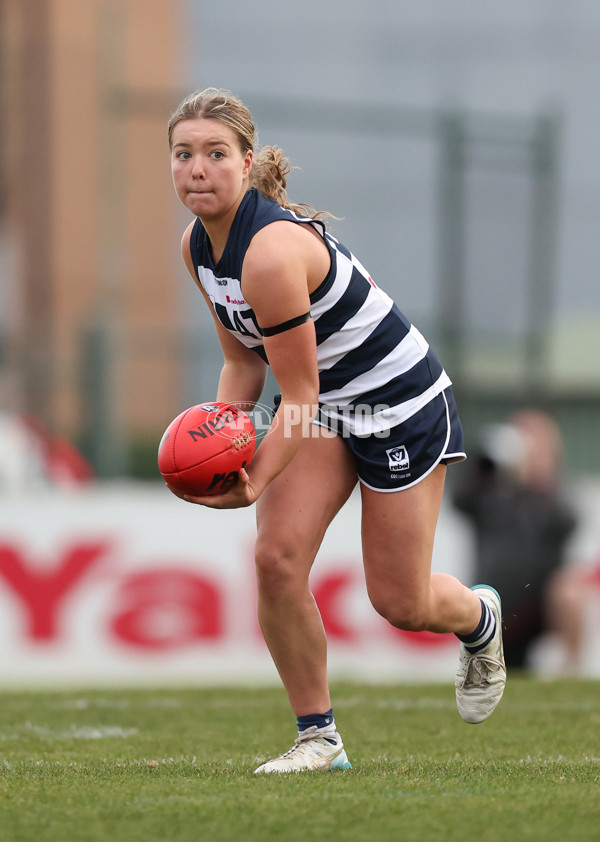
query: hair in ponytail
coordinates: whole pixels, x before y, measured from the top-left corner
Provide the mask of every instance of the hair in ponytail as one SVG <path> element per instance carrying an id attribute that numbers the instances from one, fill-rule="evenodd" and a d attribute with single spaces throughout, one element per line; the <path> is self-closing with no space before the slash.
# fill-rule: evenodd
<path id="1" fill-rule="evenodd" d="M 168 132 L 169 146 L 172 147 L 172 136 L 174 128 L 179 122 L 200 117 L 216 120 L 230 127 L 237 136 L 242 154 L 250 150 L 254 151 L 258 143 L 258 136 L 249 110 L 240 99 L 225 89 L 208 88 L 193 93 L 186 97 L 173 112 L 168 123 Z M 266 145 L 255 152 L 250 173 L 250 185 L 256 188 L 267 198 L 275 200 L 283 207 L 303 216 L 308 216 L 314 219 L 331 216 L 328 212 L 318 212 L 310 205 L 303 203 L 292 203 L 287 196 L 287 177 L 293 169 L 283 150 L 278 147 Z"/>

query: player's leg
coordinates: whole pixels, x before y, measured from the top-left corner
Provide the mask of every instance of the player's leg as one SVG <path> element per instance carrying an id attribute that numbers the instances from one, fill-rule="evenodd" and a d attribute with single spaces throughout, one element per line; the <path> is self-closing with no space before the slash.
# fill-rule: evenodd
<path id="1" fill-rule="evenodd" d="M 405 629 L 469 634 L 479 622 L 480 609 L 478 597 L 454 577 L 446 574 L 430 574 L 435 532 L 442 496 L 446 467 L 440 465 L 421 482 L 405 490 L 391 493 L 382 493 L 361 485 L 363 553 L 368 594 L 376 610 L 393 625 Z"/>
<path id="2" fill-rule="evenodd" d="M 469 589 L 454 576 L 431 572 L 433 545 L 445 477 L 446 466 L 438 465 L 429 475 L 412 487 L 392 493 L 377 492 L 361 484 L 363 512 L 362 521 L 363 552 L 368 593 L 376 610 L 396 627 L 418 631 L 453 632 L 461 638 L 461 662 L 457 676 L 457 701 L 461 715 L 468 722 L 479 722 L 491 714 L 503 693 L 505 674 L 502 654 L 500 605 L 497 595 L 491 588 Z"/>
<path id="3" fill-rule="evenodd" d="M 257 772 L 285 772 L 303 768 L 332 768 L 349 766 L 332 714 L 325 733 L 326 713 L 331 711 L 327 672 L 326 637 L 322 621 L 308 582 L 311 567 L 328 525 L 348 498 L 357 480 L 355 462 L 341 439 L 314 426 L 311 437 L 304 439 L 298 452 L 284 471 L 269 484 L 257 502 L 257 526 L 256 561 L 259 620 L 264 637 L 286 690 L 300 729 L 302 718 L 309 722 L 314 718 L 319 725 L 306 728 L 290 752 L 258 768 Z"/>
<path id="4" fill-rule="evenodd" d="M 291 463 L 270 483 L 257 502 L 257 521 L 256 562 L 259 620 L 265 639 L 288 694 L 292 708 L 297 716 L 329 708 L 329 697 L 326 675 L 326 646 L 323 625 L 308 583 L 309 573 L 327 527 L 347 499 L 356 483 L 356 468 L 340 437 L 326 437 L 320 427 L 314 426 L 314 437 L 306 437 Z"/>

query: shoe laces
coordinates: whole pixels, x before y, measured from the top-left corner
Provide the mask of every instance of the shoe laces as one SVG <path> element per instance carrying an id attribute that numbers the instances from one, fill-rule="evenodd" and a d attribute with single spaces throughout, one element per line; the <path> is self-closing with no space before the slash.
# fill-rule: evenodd
<path id="1" fill-rule="evenodd" d="M 463 683 L 463 688 L 476 687 L 483 685 L 488 684 L 491 674 L 504 668 L 500 660 L 487 655 L 476 654 L 471 656 L 467 659 L 465 677 Z"/>
<path id="2" fill-rule="evenodd" d="M 328 744 L 334 746 L 324 732 L 319 732 L 315 725 L 300 733 L 296 739 L 293 746 L 280 757 L 288 758 L 298 753 L 303 753 L 309 748 L 308 743 L 314 740 L 319 739 L 325 740 Z"/>

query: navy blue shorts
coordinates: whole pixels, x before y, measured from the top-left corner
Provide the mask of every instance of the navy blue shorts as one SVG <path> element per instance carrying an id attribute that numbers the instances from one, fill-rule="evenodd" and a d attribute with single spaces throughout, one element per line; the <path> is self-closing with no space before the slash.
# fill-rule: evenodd
<path id="1" fill-rule="evenodd" d="M 426 406 L 403 423 L 390 429 L 387 436 L 371 436 L 359 437 L 344 430 L 343 439 L 355 458 L 359 480 L 367 487 L 380 492 L 393 492 L 411 487 L 427 476 L 439 463 L 448 464 L 466 459 L 462 429 L 452 390 L 449 386 L 431 401 Z M 320 418 L 314 422 L 329 428 Z"/>

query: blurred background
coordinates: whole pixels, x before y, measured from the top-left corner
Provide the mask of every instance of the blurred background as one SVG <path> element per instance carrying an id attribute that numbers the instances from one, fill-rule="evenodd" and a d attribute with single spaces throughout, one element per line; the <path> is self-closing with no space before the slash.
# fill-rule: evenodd
<path id="1" fill-rule="evenodd" d="M 186 406 L 213 398 L 221 362 L 210 317 L 182 264 L 178 242 L 188 220 L 171 185 L 166 129 L 168 116 L 185 93 L 212 85 L 232 89 L 253 111 L 262 143 L 281 145 L 298 168 L 289 181 L 289 196 L 340 216 L 331 226 L 436 348 L 453 380 L 470 452 L 482 452 L 486 430 L 527 406 L 546 413 L 558 425 L 563 447 L 560 471 L 579 526 L 578 543 L 564 554 L 589 565 L 600 552 L 597 506 L 600 482 L 600 169 L 597 164 L 600 105 L 595 85 L 600 72 L 600 6 L 590 0 L 509 0 L 492 6 L 471 0 L 352 0 L 297 4 L 278 0 L 218 0 L 0 0 L 0 493 L 4 493 L 4 534 L 16 541 L 67 544 L 48 523 L 57 504 L 69 535 L 80 532 L 111 499 L 126 507 L 155 486 L 163 494 L 156 468 L 156 446 L 167 423 Z M 10 493 L 17 488 L 26 493 L 41 476 L 42 485 L 88 495 L 90 515 L 45 495 L 32 516 L 30 499 L 15 502 Z M 469 526 L 457 511 L 447 511 L 440 525 L 453 569 L 467 562 Z M 9 599 L 19 590 L 1 564 Z M 165 531 L 169 531 L 173 501 L 165 499 Z"/>

